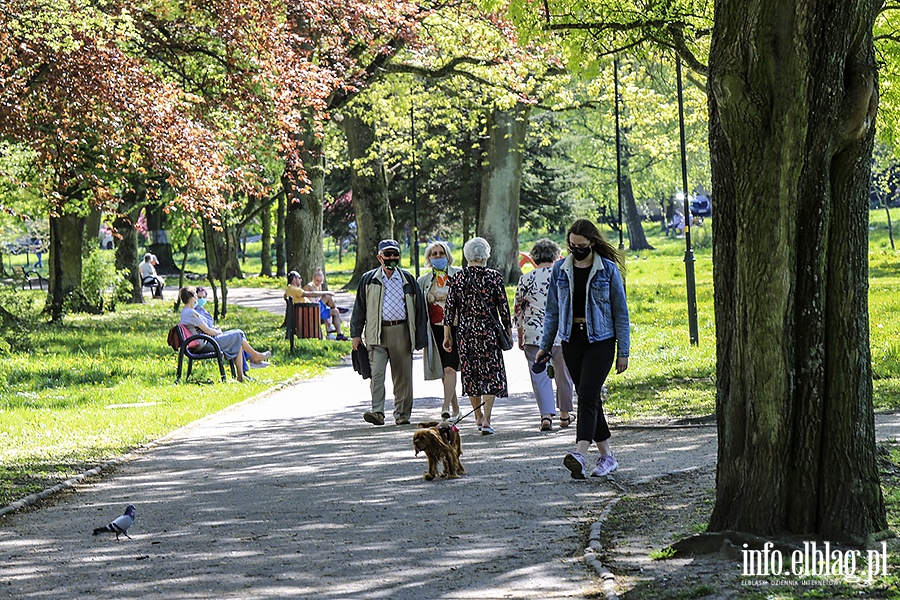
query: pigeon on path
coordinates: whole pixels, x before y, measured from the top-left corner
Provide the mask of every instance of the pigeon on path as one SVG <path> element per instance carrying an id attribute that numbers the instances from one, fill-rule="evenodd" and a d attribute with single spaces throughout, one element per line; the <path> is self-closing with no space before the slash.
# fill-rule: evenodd
<path id="1" fill-rule="evenodd" d="M 133 525 L 135 517 L 135 507 L 129 503 L 122 515 L 118 517 L 105 526 L 97 528 L 93 530 L 93 535 L 97 535 L 106 532 L 114 532 L 118 542 L 120 533 L 131 540 L 126 531 Z"/>

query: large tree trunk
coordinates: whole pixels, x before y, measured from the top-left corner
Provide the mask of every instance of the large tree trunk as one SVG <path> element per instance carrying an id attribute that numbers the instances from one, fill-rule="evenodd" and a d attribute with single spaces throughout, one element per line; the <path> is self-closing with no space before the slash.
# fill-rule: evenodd
<path id="1" fill-rule="evenodd" d="M 285 213 L 286 209 L 285 194 L 283 193 L 278 195 L 277 203 L 276 222 L 275 247 L 276 277 L 282 277 L 286 276 L 285 261 L 286 263 L 285 252 Z"/>
<path id="2" fill-rule="evenodd" d="M 143 298 L 141 282 L 138 266 L 141 259 L 138 255 L 137 231 L 135 226 L 143 205 L 146 200 L 146 188 L 140 184 L 132 184 L 132 188 L 124 191 L 113 226 L 119 236 L 114 241 L 116 250 L 115 265 L 117 270 L 127 270 L 129 279 L 132 285 L 132 303 L 143 303 Z"/>
<path id="3" fill-rule="evenodd" d="M 642 221 L 636 205 L 630 170 L 630 147 L 627 141 L 627 130 L 621 132 L 620 138 L 621 150 L 621 162 L 620 166 L 622 197 L 626 230 L 629 240 L 629 247 L 630 251 L 654 250 L 653 246 L 648 242 L 642 225 Z"/>
<path id="4" fill-rule="evenodd" d="M 146 216 L 148 232 L 148 250 L 157 257 L 158 263 L 156 269 L 161 274 L 173 274 L 178 272 L 174 259 L 172 248 L 167 229 L 167 216 L 162 207 L 153 205 L 146 208 Z"/>
<path id="5" fill-rule="evenodd" d="M 374 125 L 351 113 L 346 113 L 340 124 L 346 136 L 351 169 L 352 204 L 356 218 L 358 239 L 355 269 L 347 287 L 355 287 L 365 272 L 378 266 L 377 256 L 377 245 L 380 240 L 392 237 L 393 225 L 393 216 L 389 202 L 386 173 L 382 159 L 373 149 L 376 133 Z"/>
<path id="6" fill-rule="evenodd" d="M 519 105 L 508 111 L 494 110 L 488 118 L 487 164 L 482 175 L 481 202 L 478 223 L 478 234 L 491 244 L 491 257 L 489 265 L 498 271 L 507 283 L 516 283 L 521 274 L 518 264 L 518 236 L 519 206 L 525 138 L 527 131 L 528 108 Z"/>
<path id="7" fill-rule="evenodd" d="M 213 262 L 207 262 L 207 266 L 216 279 L 242 279 L 243 275 L 238 254 L 240 239 L 236 225 L 228 224 L 224 218 L 220 229 L 215 228 L 204 220 L 204 245 L 212 245 L 212 252 L 207 252 L 207 256 L 213 256 Z"/>
<path id="8" fill-rule="evenodd" d="M 287 212 L 285 226 L 285 241 L 287 269 L 299 271 L 304 281 L 310 281 L 317 265 L 324 267 L 323 232 L 324 178 L 324 153 L 321 139 L 315 136 L 313 126 L 310 122 L 303 134 L 303 150 L 300 155 L 302 167 L 306 172 L 306 183 L 301 178 L 299 165 L 287 165 L 282 176 L 282 183 L 287 201 Z"/>
<path id="9" fill-rule="evenodd" d="M 60 321 L 64 313 L 65 302 L 82 284 L 82 273 L 84 232 L 86 217 L 63 213 L 59 215 L 50 217 L 49 279 L 50 297 L 49 311 L 53 322 Z"/>
<path id="10" fill-rule="evenodd" d="M 867 190 L 877 102 L 876 71 L 872 32 L 878 1 L 785 3 L 778 0 L 718 0 L 709 67 L 710 137 L 713 191 L 717 213 L 713 223 L 715 302 L 717 333 L 717 415 L 719 438 L 716 504 L 710 521 L 710 531 L 733 529 L 764 535 L 788 532 L 856 542 L 887 526 L 876 464 L 867 303 Z"/>
<path id="11" fill-rule="evenodd" d="M 270 204 L 263 208 L 261 215 L 261 270 L 260 275 L 271 277 L 272 273 L 272 208 Z"/>

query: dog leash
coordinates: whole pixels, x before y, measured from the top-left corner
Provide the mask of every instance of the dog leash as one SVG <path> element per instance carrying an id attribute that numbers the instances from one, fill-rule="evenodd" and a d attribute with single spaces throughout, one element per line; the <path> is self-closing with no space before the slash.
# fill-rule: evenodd
<path id="1" fill-rule="evenodd" d="M 484 406 L 485 402 L 483 400 L 480 405 L 474 408 L 469 412 L 462 416 L 457 418 L 452 424 L 455 426 L 456 425 L 464 419 L 475 412 L 476 411 Z"/>

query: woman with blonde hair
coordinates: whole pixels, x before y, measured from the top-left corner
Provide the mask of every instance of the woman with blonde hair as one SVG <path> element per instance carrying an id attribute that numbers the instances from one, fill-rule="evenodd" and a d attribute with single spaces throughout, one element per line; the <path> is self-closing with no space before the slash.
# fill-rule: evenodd
<path id="1" fill-rule="evenodd" d="M 510 312 L 500 272 L 485 267 L 490 255 L 490 244 L 483 238 L 477 237 L 466 242 L 462 251 L 469 264 L 452 279 L 444 313 L 444 351 L 451 352 L 456 346 L 459 354 L 463 394 L 468 395 L 476 416 L 476 424 L 484 436 L 494 434 L 491 424 L 492 409 L 496 397 L 508 396 L 505 368 L 497 330 L 495 323 L 498 318 L 510 338 L 512 337 Z M 453 333 L 450 323 L 457 323 L 457 332 Z"/>
<path id="2" fill-rule="evenodd" d="M 444 397 L 441 413 L 448 413 L 453 420 L 459 416 L 459 406 L 456 388 L 459 365 L 459 355 L 455 347 L 449 352 L 442 347 L 445 307 L 451 280 L 461 269 L 452 266 L 453 257 L 448 243 L 440 240 L 430 242 L 424 252 L 426 267 L 431 269 L 418 278 L 417 282 L 426 300 L 430 325 L 428 333 L 428 343 L 424 349 L 424 371 L 426 380 L 442 379 L 444 389 Z"/>

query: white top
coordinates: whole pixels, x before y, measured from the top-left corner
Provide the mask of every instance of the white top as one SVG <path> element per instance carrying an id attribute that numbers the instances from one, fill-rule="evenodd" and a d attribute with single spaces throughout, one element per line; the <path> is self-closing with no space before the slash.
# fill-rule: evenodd
<path id="1" fill-rule="evenodd" d="M 151 276 L 155 277 L 157 275 L 156 271 L 154 267 L 150 262 L 142 261 L 139 266 L 139 272 L 143 280 L 144 279 Z"/>

